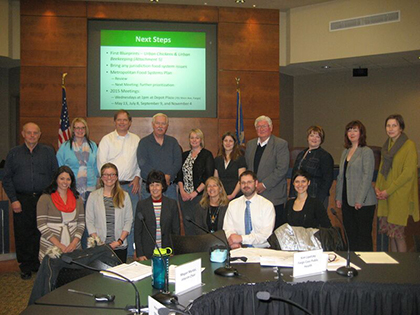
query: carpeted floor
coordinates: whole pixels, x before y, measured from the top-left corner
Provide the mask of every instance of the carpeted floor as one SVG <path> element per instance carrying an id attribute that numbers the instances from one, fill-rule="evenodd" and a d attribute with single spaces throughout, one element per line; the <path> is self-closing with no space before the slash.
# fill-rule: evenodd
<path id="1" fill-rule="evenodd" d="M 19 272 L 7 272 L 5 273 L 0 273 L 0 314 L 20 314 L 27 306 L 28 302 L 32 289 L 36 276 L 36 274 L 33 274 L 31 280 L 21 280 Z"/>

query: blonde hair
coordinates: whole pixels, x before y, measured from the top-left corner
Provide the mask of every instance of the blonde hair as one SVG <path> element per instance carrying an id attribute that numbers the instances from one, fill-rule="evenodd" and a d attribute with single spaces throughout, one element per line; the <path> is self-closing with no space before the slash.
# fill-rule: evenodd
<path id="1" fill-rule="evenodd" d="M 191 130 L 188 137 L 190 138 L 192 133 L 195 133 L 201 140 L 200 146 L 203 148 L 205 147 L 205 143 L 204 136 L 203 132 L 200 129 L 196 128 L 195 129 L 191 129 Z M 190 147 L 191 149 L 191 144 Z"/>
<path id="2" fill-rule="evenodd" d="M 90 148 L 93 150 L 91 142 L 89 138 L 89 129 L 86 120 L 80 117 L 75 117 L 77 118 L 74 118 L 71 124 L 70 131 L 71 131 L 71 135 L 69 141 L 70 149 L 72 149 L 72 147 L 75 135 L 74 133 L 75 123 L 79 122 L 83 124 L 85 127 L 85 137 Z"/>
<path id="3" fill-rule="evenodd" d="M 105 170 L 110 168 L 115 170 L 117 176 L 117 180 L 113 189 L 112 188 L 112 193 L 113 203 L 115 208 L 122 208 L 124 207 L 124 203 L 125 197 L 124 191 L 121 187 L 118 180 L 118 170 L 116 166 L 114 164 L 110 163 L 105 163 L 101 168 L 101 174 L 100 183 L 101 187 L 104 187 L 104 184 L 102 178 L 103 175 Z"/>
<path id="4" fill-rule="evenodd" d="M 210 181 L 213 180 L 220 189 L 219 198 L 219 206 L 226 206 L 229 202 L 226 192 L 222 183 L 220 179 L 216 177 L 212 176 L 206 180 L 205 185 L 205 189 L 204 189 L 202 198 L 200 202 L 200 206 L 205 209 L 209 208 L 210 203 L 209 196 L 207 190 L 207 185 L 208 187 Z"/>

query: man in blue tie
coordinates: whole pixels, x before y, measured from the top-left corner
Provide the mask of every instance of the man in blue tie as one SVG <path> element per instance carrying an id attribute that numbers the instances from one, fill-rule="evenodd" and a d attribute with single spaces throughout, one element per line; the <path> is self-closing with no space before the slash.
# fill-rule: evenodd
<path id="1" fill-rule="evenodd" d="M 269 247 L 267 239 L 272 233 L 275 222 L 275 211 L 272 202 L 258 194 L 257 193 L 258 179 L 254 172 L 247 170 L 241 174 L 239 179 L 243 196 L 233 200 L 229 204 L 224 220 L 223 230 L 225 231 L 231 249 L 242 247 Z"/>

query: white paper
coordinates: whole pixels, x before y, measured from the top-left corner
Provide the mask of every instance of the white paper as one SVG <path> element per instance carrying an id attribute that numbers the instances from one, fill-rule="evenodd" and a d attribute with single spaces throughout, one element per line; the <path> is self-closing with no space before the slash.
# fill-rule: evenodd
<path id="1" fill-rule="evenodd" d="M 110 271 L 112 271 L 122 275 L 132 281 L 137 281 L 152 275 L 152 270 L 151 266 L 146 266 L 135 261 L 129 264 L 123 264 L 107 269 Z M 118 279 L 126 281 L 124 279 L 114 274 L 110 273 L 106 271 L 101 271 L 102 275 L 109 277 Z"/>
<path id="2" fill-rule="evenodd" d="M 180 265 L 175 268 L 175 294 L 180 294 L 200 286 L 202 282 L 201 267 L 202 266 L 201 259 L 199 259 Z"/>
<path id="3" fill-rule="evenodd" d="M 259 263 L 264 266 L 282 266 L 283 263 L 285 267 L 289 267 L 293 266 L 293 251 L 282 251 L 270 249 L 258 248 L 238 248 L 240 249 L 230 250 L 231 258 L 238 257 L 246 257 L 248 261 L 236 260 L 231 262 L 231 264 L 240 263 Z M 277 262 L 281 265 L 272 264 Z"/>
<path id="4" fill-rule="evenodd" d="M 328 255 L 323 253 L 323 250 L 314 250 L 310 251 L 299 252 L 294 254 L 293 277 L 300 277 L 312 275 L 321 273 L 326 271 L 327 263 L 328 259 Z"/>
<path id="5" fill-rule="evenodd" d="M 150 296 L 148 296 L 148 314 L 151 315 L 158 315 L 158 311 L 163 308 L 167 308 L 162 304 L 160 303 L 156 300 Z"/>
<path id="6" fill-rule="evenodd" d="M 330 262 L 328 262 L 327 266 L 327 270 L 330 271 L 335 271 L 339 268 L 347 265 L 347 259 L 344 258 L 337 254 L 333 252 L 324 252 L 330 256 L 331 258 L 331 255 L 335 255 L 336 257 L 334 261 Z M 352 263 L 349 265 L 357 270 L 361 270 L 361 268 L 356 265 Z"/>
<path id="7" fill-rule="evenodd" d="M 399 264 L 399 262 L 394 259 L 386 253 L 384 252 L 356 252 L 355 254 L 361 258 L 365 263 L 370 264 Z"/>

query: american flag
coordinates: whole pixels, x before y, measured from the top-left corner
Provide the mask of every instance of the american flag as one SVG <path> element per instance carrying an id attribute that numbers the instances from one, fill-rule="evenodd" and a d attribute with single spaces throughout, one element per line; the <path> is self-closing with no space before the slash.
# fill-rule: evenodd
<path id="1" fill-rule="evenodd" d="M 66 90 L 64 86 L 62 88 L 62 105 L 58 134 L 58 147 L 60 147 L 62 143 L 66 142 L 70 137 L 70 125 L 68 112 L 66 96 Z"/>

